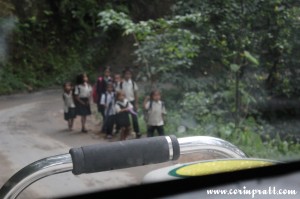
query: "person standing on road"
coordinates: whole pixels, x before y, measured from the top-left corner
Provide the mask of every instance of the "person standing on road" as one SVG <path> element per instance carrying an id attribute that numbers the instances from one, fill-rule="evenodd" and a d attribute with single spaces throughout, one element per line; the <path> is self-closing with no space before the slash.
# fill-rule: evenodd
<path id="1" fill-rule="evenodd" d="M 117 100 L 115 105 L 116 117 L 116 123 L 120 128 L 120 139 L 125 141 L 129 134 L 131 129 L 130 126 L 130 119 L 129 115 L 133 108 L 132 104 L 126 99 L 125 94 L 122 90 L 116 93 L 116 98 Z"/>
<path id="2" fill-rule="evenodd" d="M 117 92 L 121 90 L 120 86 L 121 86 L 123 79 L 122 81 L 122 77 L 121 74 L 117 73 L 118 74 L 114 74 L 113 87 L 114 85 L 114 91 Z M 118 134 L 120 129 L 121 128 L 117 125 L 116 124 L 116 129 L 115 134 Z"/>
<path id="3" fill-rule="evenodd" d="M 108 82 L 106 90 L 108 90 L 103 94 L 102 95 L 100 103 L 102 105 L 105 107 L 105 119 L 104 124 L 105 128 L 104 130 L 106 134 L 107 139 L 111 139 L 112 137 L 113 128 L 115 123 L 115 95 L 113 85 L 112 83 L 109 83 Z"/>
<path id="4" fill-rule="evenodd" d="M 76 113 L 74 99 L 73 91 L 73 87 L 71 83 L 72 82 L 65 82 L 63 86 L 64 91 L 63 95 L 64 107 L 64 118 L 68 123 L 68 127 L 69 131 L 71 131 L 73 130 L 73 126 L 74 120 L 76 117 Z"/>
<path id="5" fill-rule="evenodd" d="M 90 84 L 88 82 L 88 76 L 85 74 L 80 74 L 78 78 L 77 85 L 74 92 L 76 101 L 76 114 L 81 116 L 81 121 L 82 127 L 81 132 L 87 133 L 88 131 L 86 128 L 86 120 L 88 115 L 91 115 L 91 109 L 90 104 L 91 100 L 92 88 Z"/>
<path id="6" fill-rule="evenodd" d="M 104 123 L 105 119 L 105 108 L 101 103 L 100 105 L 101 100 L 101 96 L 106 93 L 107 84 L 112 82 L 111 71 L 110 67 L 106 67 L 104 71 L 104 73 L 103 77 L 99 76 L 96 82 L 95 88 L 96 90 L 96 97 L 95 101 L 97 104 L 98 111 L 101 115 L 103 119 L 102 122 L 102 130 L 100 131 L 104 132 L 106 127 L 105 127 Z"/>
<path id="7" fill-rule="evenodd" d="M 156 90 L 151 92 L 150 97 L 146 97 L 144 101 L 144 108 L 146 112 L 145 114 L 145 118 L 147 125 L 147 137 L 152 137 L 154 136 L 154 132 L 156 129 L 160 137 L 164 135 L 164 116 L 166 115 L 166 111 L 165 106 L 163 101 L 161 101 L 161 95 L 159 91 Z"/>
<path id="8" fill-rule="evenodd" d="M 134 107 L 134 111 L 137 112 L 138 110 L 138 85 L 132 79 L 132 71 L 129 69 L 125 69 L 123 73 L 124 79 L 120 84 L 120 89 L 124 92 L 126 97 L 133 106 Z M 131 114 L 132 121 L 134 132 L 136 133 L 136 137 L 139 138 L 141 137 L 138 120 L 137 114 Z"/>

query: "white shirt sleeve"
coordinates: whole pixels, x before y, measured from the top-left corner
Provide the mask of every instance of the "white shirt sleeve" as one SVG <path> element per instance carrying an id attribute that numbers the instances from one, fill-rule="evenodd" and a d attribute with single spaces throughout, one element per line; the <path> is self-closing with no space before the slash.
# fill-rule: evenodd
<path id="1" fill-rule="evenodd" d="M 79 85 L 75 86 L 75 90 L 74 93 L 75 95 L 79 95 L 79 86 L 77 86 Z"/>
<path id="2" fill-rule="evenodd" d="M 148 101 L 145 106 L 145 109 L 148 110 L 149 110 L 150 106 L 150 101 Z"/>
<path id="3" fill-rule="evenodd" d="M 134 91 L 138 91 L 138 86 L 136 82 L 133 82 L 134 86 Z"/>
<path id="4" fill-rule="evenodd" d="M 87 84 L 87 97 L 91 97 L 92 95 L 92 88 L 90 84 Z"/>
<path id="5" fill-rule="evenodd" d="M 105 105 L 105 94 L 102 94 L 100 99 L 100 103 L 101 105 Z"/>

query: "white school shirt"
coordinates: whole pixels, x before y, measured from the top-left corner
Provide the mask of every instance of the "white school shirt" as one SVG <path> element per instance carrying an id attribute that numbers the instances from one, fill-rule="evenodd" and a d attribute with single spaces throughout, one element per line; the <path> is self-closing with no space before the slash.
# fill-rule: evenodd
<path id="1" fill-rule="evenodd" d="M 150 101 L 148 101 L 145 106 L 146 110 L 147 110 L 148 118 L 147 124 L 150 126 L 160 126 L 164 125 L 163 117 L 164 116 L 162 115 L 167 113 L 162 101 L 157 101 L 159 102 L 153 101 L 152 100 L 152 104 L 150 109 Z"/>
<path id="2" fill-rule="evenodd" d="M 73 99 L 73 95 L 72 90 L 69 94 L 65 92 L 63 94 L 64 107 L 64 111 L 66 114 L 69 110 L 69 108 L 75 108 L 75 104 Z"/>
<path id="3" fill-rule="evenodd" d="M 130 79 L 128 81 L 124 80 L 123 79 L 122 85 L 122 89 L 124 92 L 126 97 L 129 101 L 133 101 L 135 100 L 135 96 L 134 93 L 138 91 L 138 87 L 137 84 Z M 133 87 L 133 83 L 134 85 L 134 90 Z"/>
<path id="4" fill-rule="evenodd" d="M 126 99 L 125 98 L 123 102 L 119 101 L 117 101 L 115 105 L 115 109 L 116 113 L 119 113 L 121 110 L 121 108 L 119 104 L 121 104 L 124 108 L 126 105 L 128 101 L 128 105 L 127 108 L 132 109 L 133 109 L 133 107 L 131 103 Z"/>
<path id="5" fill-rule="evenodd" d="M 121 90 L 121 82 L 116 82 L 112 85 L 114 86 L 114 90 L 117 92 Z"/>
<path id="6" fill-rule="evenodd" d="M 83 84 L 78 85 L 75 87 L 75 91 L 74 94 L 79 96 L 79 98 L 88 98 L 90 97 L 92 92 L 92 88 L 89 84 L 85 83 Z"/>
<path id="7" fill-rule="evenodd" d="M 105 114 L 111 116 L 109 115 L 114 115 L 115 113 L 115 96 L 114 92 L 108 93 L 110 92 L 105 92 L 107 93 L 102 94 L 100 102 L 101 105 L 106 105 Z M 107 109 L 110 108 L 109 112 L 107 114 Z M 106 97 L 106 101 L 105 103 L 105 99 Z M 111 102 L 111 106 L 110 104 Z"/>

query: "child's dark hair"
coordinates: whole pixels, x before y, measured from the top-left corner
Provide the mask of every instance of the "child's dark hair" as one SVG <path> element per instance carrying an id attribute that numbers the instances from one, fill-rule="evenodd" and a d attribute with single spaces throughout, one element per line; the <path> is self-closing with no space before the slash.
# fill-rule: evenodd
<path id="1" fill-rule="evenodd" d="M 123 74 L 124 76 L 127 72 L 132 74 L 132 70 L 128 67 L 127 67 L 123 70 Z"/>
<path id="2" fill-rule="evenodd" d="M 158 90 L 153 90 L 152 92 L 151 90 L 150 96 L 150 100 L 153 100 L 154 95 L 158 93 L 159 95 L 160 93 L 160 91 Z"/>
<path id="3" fill-rule="evenodd" d="M 110 81 L 106 84 L 106 90 L 109 86 L 113 87 L 113 83 L 114 82 Z"/>
<path id="4" fill-rule="evenodd" d="M 68 81 L 63 84 L 63 89 L 68 85 L 72 86 L 74 85 L 70 82 Z"/>
<path id="5" fill-rule="evenodd" d="M 76 79 L 76 84 L 79 84 L 77 85 L 82 84 L 84 83 L 84 77 L 88 75 L 85 73 L 81 73 L 83 74 L 79 74 Z"/>

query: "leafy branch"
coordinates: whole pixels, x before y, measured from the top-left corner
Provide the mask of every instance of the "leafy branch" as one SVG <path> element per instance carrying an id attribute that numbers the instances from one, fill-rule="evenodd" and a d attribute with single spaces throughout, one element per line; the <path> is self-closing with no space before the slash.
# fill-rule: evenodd
<path id="1" fill-rule="evenodd" d="M 142 21 L 135 23 L 131 20 L 129 16 L 124 13 L 111 10 L 107 10 L 99 13 L 99 27 L 103 28 L 103 31 L 107 31 L 110 28 L 117 27 L 123 30 L 123 36 L 132 35 L 135 41 L 135 46 L 137 46 L 135 53 L 137 57 L 137 62 L 145 65 L 144 75 L 151 83 L 152 88 L 156 86 L 158 77 L 181 68 L 189 68 L 192 64 L 192 60 L 198 55 L 199 51 L 198 42 L 200 38 L 189 30 L 180 28 L 185 24 L 192 23 L 199 23 L 202 19 L 201 14 L 192 14 L 181 16 L 176 16 L 171 19 L 165 19 L 161 18 L 154 20 Z"/>

